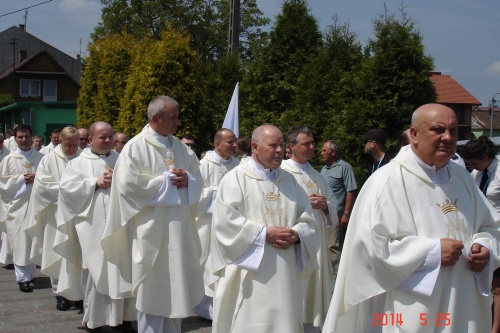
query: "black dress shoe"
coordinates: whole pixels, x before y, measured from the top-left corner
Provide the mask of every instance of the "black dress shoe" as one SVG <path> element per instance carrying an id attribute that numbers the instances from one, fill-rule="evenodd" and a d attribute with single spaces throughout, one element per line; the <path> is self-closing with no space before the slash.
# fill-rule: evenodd
<path id="1" fill-rule="evenodd" d="M 56 308 L 57 310 L 62 311 L 66 311 L 71 308 L 71 304 L 70 301 L 65 298 L 61 296 L 56 296 L 57 303 Z"/>
<path id="2" fill-rule="evenodd" d="M 15 269 L 14 264 L 8 264 L 2 267 L 6 269 L 9 270 L 13 270 Z"/>
<path id="3" fill-rule="evenodd" d="M 93 328 L 92 330 L 92 328 L 88 328 L 88 327 L 85 323 L 86 329 L 86 331 L 89 332 L 98 332 L 102 331 L 102 327 Z"/>
<path id="4" fill-rule="evenodd" d="M 137 333 L 138 331 L 132 326 L 132 322 L 130 321 L 125 321 L 121 324 L 116 326 L 111 327 L 113 330 L 120 331 L 123 333 Z"/>
<path id="5" fill-rule="evenodd" d="M 30 285 L 29 282 L 22 282 L 20 283 L 19 284 L 19 288 L 21 292 L 29 293 L 33 291 L 33 290 Z"/>
<path id="6" fill-rule="evenodd" d="M 76 301 L 72 302 L 74 303 L 74 307 L 78 309 L 83 309 L 83 300 L 78 300 L 80 301 Z"/>

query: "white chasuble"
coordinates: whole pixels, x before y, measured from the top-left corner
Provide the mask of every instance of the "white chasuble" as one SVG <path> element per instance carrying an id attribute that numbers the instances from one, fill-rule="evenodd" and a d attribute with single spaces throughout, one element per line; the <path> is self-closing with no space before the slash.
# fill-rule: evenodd
<path id="1" fill-rule="evenodd" d="M 32 240 L 30 260 L 41 267 L 41 271 L 45 274 L 56 279 L 58 278 L 61 264 L 61 256 L 53 250 L 57 227 L 55 216 L 57 209 L 57 202 L 59 191 L 59 182 L 68 162 L 67 157 L 62 150 L 59 144 L 52 152 L 44 156 L 38 166 L 32 191 L 28 213 L 28 218 L 24 226 L 25 231 Z"/>
<path id="2" fill-rule="evenodd" d="M 30 259 L 31 241 L 24 231 L 23 224 L 26 223 L 28 207 L 30 202 L 30 196 L 33 184 L 25 184 L 23 175 L 27 173 L 35 173 L 38 165 L 44 155 L 40 153 L 32 147 L 27 158 L 13 150 L 0 164 L 0 196 L 4 202 L 2 218 L 0 221 L 0 229 L 6 233 L 8 246 L 3 246 L 1 255 L 0 262 L 7 263 L 12 262 L 19 266 L 25 266 L 31 264 Z"/>
<path id="3" fill-rule="evenodd" d="M 291 174 L 279 168 L 275 171 L 276 181 L 265 180 L 256 175 L 249 162 L 241 162 L 240 165 L 225 175 L 220 184 L 212 222 L 212 241 L 211 252 L 213 269 L 216 279 L 214 286 L 214 304 L 213 333 L 282 332 L 294 333 L 303 331 L 303 314 L 301 302 L 301 292 L 297 262 L 307 253 L 314 269 L 319 268 L 316 260 L 320 242 L 308 196 L 300 187 Z M 264 227 L 279 226 L 292 228 L 298 232 L 301 243 L 285 249 L 278 249 L 265 241 L 262 258 L 256 270 L 247 270 L 235 264 L 243 256 L 247 254 Z"/>
<path id="4" fill-rule="evenodd" d="M 226 161 L 221 162 L 222 158 L 217 155 L 214 151 L 208 151 L 205 156 L 200 162 L 200 169 L 203 179 L 203 190 L 198 205 L 198 211 L 196 219 L 201 245 L 201 250 L 200 263 L 204 272 L 203 276 L 205 289 L 205 294 L 209 296 L 213 296 L 213 292 L 208 287 L 212 280 L 211 262 L 209 258 L 210 252 L 211 228 L 212 216 L 219 184 L 225 174 L 239 164 L 239 160 L 232 156 Z"/>
<path id="5" fill-rule="evenodd" d="M 1 149 L 0 150 L 0 163 L 9 153 L 10 155 L 10 150 L 6 147 L 5 146 Z"/>
<path id="6" fill-rule="evenodd" d="M 4 141 L 4 147 L 8 147 L 6 148 L 10 151 L 13 151 L 17 149 L 18 147 L 18 146 L 15 140 L 14 136 L 11 136 L 11 137 L 5 140 Z"/>
<path id="7" fill-rule="evenodd" d="M 118 155 L 111 149 L 109 156 L 101 157 L 92 153 L 87 147 L 78 157 L 70 161 L 64 171 L 60 181 L 60 188 L 58 200 L 57 222 L 59 232 L 56 238 L 54 250 L 62 256 L 75 267 L 89 270 L 90 276 L 98 292 L 114 299 L 118 299 L 130 297 L 126 292 L 122 293 L 118 289 L 115 278 L 119 276 L 117 268 L 105 260 L 100 242 L 105 226 L 108 221 L 109 188 L 96 188 L 97 178 L 105 172 L 114 168 Z M 58 286 L 58 293 L 64 295 L 67 288 L 78 288 L 79 280 L 69 281 L 62 280 Z"/>
<path id="8" fill-rule="evenodd" d="M 191 316 L 193 307 L 201 301 L 204 292 L 201 267 L 199 261 L 199 239 L 195 225 L 196 207 L 202 188 L 203 181 L 199 169 L 199 162 L 195 154 L 179 140 L 172 136 L 167 137 L 172 146 L 167 148 L 147 124 L 142 132 L 129 141 L 120 154 L 116 166 L 111 191 L 110 208 L 109 212 L 110 216 L 102 242 L 106 258 L 118 266 L 123 280 L 131 285 L 133 295 L 136 299 L 136 308 L 147 314 L 171 318 L 181 318 Z M 169 181 L 169 165 L 174 165 L 189 173 L 188 188 L 174 188 Z M 170 201 L 170 197 L 174 196 L 180 200 Z M 186 189 L 189 195 L 182 194 Z"/>
<path id="9" fill-rule="evenodd" d="M 334 279 L 333 271 L 329 257 L 329 251 L 327 243 L 327 236 L 328 230 L 338 224 L 337 207 L 337 202 L 332 192 L 328 187 L 324 177 L 308 163 L 301 165 L 289 159 L 282 162 L 281 168 L 291 173 L 299 184 L 308 195 L 315 194 L 325 196 L 329 212 L 328 216 L 320 209 L 313 209 L 314 216 L 316 223 L 316 230 L 318 231 L 321 241 L 321 245 L 317 254 L 317 260 L 319 265 L 319 269 L 309 276 L 304 277 L 301 283 L 302 295 L 302 299 L 304 307 L 304 322 L 312 324 L 315 327 L 322 327 L 326 316 L 333 292 L 335 280 Z"/>
<path id="10" fill-rule="evenodd" d="M 467 171 L 455 163 L 448 163 L 450 179 L 446 184 L 438 185 L 433 182 L 414 158 L 407 151 L 409 146 L 402 149 L 395 159 L 381 169 L 366 182 L 356 201 L 349 225 L 334 292 L 323 332 L 419 332 L 491 332 L 491 307 L 492 297 L 488 295 L 493 269 L 500 264 L 498 241 L 500 234 L 499 216 L 479 191 Z M 440 267 L 435 280 L 429 279 L 428 274 L 420 274 L 427 266 L 430 252 L 434 244 L 442 238 L 460 239 L 464 245 L 463 255 L 452 267 Z M 490 249 L 490 264 L 480 273 L 471 272 L 467 267 L 466 258 L 473 242 L 483 245 Z"/>
<path id="11" fill-rule="evenodd" d="M 57 146 L 50 142 L 48 145 L 42 148 L 41 148 L 39 152 L 44 155 L 46 155 L 54 151 Z"/>

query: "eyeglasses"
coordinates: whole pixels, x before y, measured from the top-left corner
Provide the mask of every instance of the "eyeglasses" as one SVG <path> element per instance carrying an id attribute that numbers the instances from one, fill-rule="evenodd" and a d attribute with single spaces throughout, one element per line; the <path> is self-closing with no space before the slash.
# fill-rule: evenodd
<path id="1" fill-rule="evenodd" d="M 79 138 L 80 141 L 88 141 L 88 138 Z"/>
<path id="2" fill-rule="evenodd" d="M 125 144 L 128 142 L 126 141 L 114 141 L 117 143 Z"/>
<path id="3" fill-rule="evenodd" d="M 188 147 L 192 148 L 196 148 L 196 144 L 192 143 L 185 143 Z"/>

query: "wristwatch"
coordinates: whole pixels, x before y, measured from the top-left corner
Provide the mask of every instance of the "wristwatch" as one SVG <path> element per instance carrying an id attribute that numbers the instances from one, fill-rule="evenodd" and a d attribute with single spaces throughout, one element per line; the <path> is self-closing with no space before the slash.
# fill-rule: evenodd
<path id="1" fill-rule="evenodd" d="M 347 211 L 345 211 L 344 214 L 345 215 L 349 217 L 350 217 L 351 213 Z"/>

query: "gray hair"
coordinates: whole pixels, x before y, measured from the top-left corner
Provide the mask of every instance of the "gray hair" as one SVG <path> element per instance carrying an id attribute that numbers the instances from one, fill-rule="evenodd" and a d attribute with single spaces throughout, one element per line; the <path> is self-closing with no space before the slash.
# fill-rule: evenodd
<path id="1" fill-rule="evenodd" d="M 341 156 L 340 146 L 333 140 L 329 140 L 325 142 L 328 143 L 328 152 L 331 153 L 334 151 L 336 151 L 338 156 Z"/>
<path id="2" fill-rule="evenodd" d="M 313 138 L 313 134 L 311 132 L 308 127 L 300 125 L 295 125 L 290 128 L 286 134 L 286 140 L 288 145 L 292 143 L 296 145 L 298 141 L 298 137 L 300 134 L 304 134 L 309 137 Z"/>
<path id="3" fill-rule="evenodd" d="M 171 105 L 178 110 L 179 106 L 178 102 L 174 99 L 168 96 L 164 95 L 160 95 L 153 98 L 148 105 L 147 112 L 148 121 L 151 122 L 152 118 L 152 116 L 156 114 L 160 114 L 166 111 L 166 108 L 169 103 Z"/>

